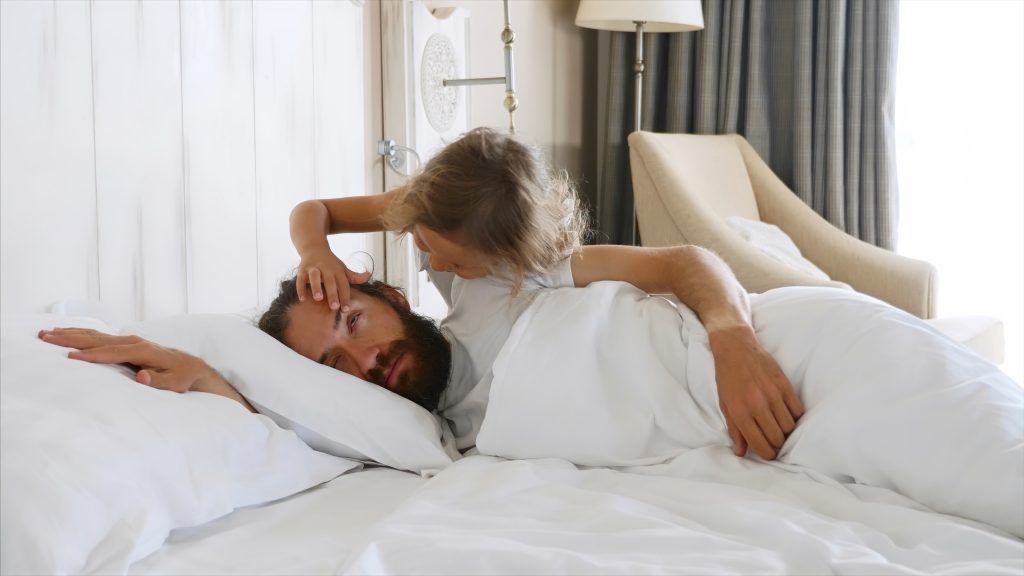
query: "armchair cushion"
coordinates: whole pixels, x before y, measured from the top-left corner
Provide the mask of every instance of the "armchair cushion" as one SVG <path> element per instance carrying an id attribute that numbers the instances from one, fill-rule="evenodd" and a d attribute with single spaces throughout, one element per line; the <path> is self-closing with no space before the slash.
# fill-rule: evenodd
<path id="1" fill-rule="evenodd" d="M 765 222 L 751 220 L 736 216 L 731 216 L 725 219 L 727 225 L 752 245 L 781 263 L 792 268 L 800 270 L 825 281 L 830 279 L 828 275 L 821 270 L 810 261 L 803 257 L 799 249 L 793 242 L 786 233 L 776 226 Z"/>

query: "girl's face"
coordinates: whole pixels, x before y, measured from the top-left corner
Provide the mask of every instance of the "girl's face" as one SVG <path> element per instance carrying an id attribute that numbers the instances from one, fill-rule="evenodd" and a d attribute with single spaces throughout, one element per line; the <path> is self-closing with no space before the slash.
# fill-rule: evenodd
<path id="1" fill-rule="evenodd" d="M 476 250 L 463 245 L 461 236 L 457 233 L 441 233 L 417 224 L 412 227 L 412 235 L 418 249 L 429 255 L 431 268 L 437 271 L 451 272 L 464 279 L 472 279 L 484 277 L 490 273 L 494 262 L 493 258 L 488 257 Z"/>

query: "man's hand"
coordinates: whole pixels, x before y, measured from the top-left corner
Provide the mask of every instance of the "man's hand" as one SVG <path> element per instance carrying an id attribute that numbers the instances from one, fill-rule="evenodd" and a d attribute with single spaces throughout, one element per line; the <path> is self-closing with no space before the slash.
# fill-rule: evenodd
<path id="1" fill-rule="evenodd" d="M 41 330 L 38 335 L 44 342 L 77 349 L 68 354 L 69 358 L 96 363 L 117 364 L 128 364 L 136 368 L 136 382 L 156 388 L 183 393 L 190 390 L 218 394 L 238 401 L 249 410 L 254 410 L 243 397 L 212 368 L 199 358 L 180 351 L 160 346 L 136 336 L 117 336 L 82 328 L 56 328 L 52 330 Z"/>
<path id="2" fill-rule="evenodd" d="M 714 359 L 720 403 L 737 455 L 744 456 L 748 447 L 764 459 L 774 459 L 804 409 L 790 382 L 774 360 L 760 345 L 751 325 L 748 295 L 724 261 L 709 250 L 693 246 L 660 247 L 586 246 L 571 258 L 572 274 L 577 287 L 601 280 L 619 280 L 628 282 L 651 294 L 670 293 L 696 313 L 707 330 Z"/>
<path id="3" fill-rule="evenodd" d="M 760 346 L 752 329 L 747 326 L 738 326 L 708 333 L 714 359 L 720 406 L 725 417 L 729 433 L 734 442 L 736 456 L 744 456 L 748 447 L 763 459 L 770 460 L 775 458 L 789 434 L 795 429 L 796 422 L 804 412 L 804 408 L 792 385 L 773 358 Z"/>

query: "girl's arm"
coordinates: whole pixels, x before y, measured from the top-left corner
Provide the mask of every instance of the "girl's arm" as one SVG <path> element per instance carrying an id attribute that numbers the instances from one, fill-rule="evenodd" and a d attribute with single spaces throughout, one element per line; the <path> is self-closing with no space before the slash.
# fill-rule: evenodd
<path id="1" fill-rule="evenodd" d="M 682 246 L 658 248 L 619 246 L 586 246 L 571 259 L 572 272 L 576 286 L 584 286 L 599 280 L 623 280 L 651 294 L 673 294 L 697 314 L 707 330 L 714 360 L 721 407 L 738 455 L 745 454 L 747 446 L 764 459 L 773 459 L 804 409 L 792 385 L 774 360 L 759 344 L 751 324 L 749 302 L 745 291 L 724 262 L 710 251 L 694 246 Z"/>
<path id="2" fill-rule="evenodd" d="M 329 234 L 374 232 L 385 230 L 380 217 L 402 189 L 398 188 L 379 195 L 359 196 L 321 200 L 308 200 L 300 203 L 292 210 L 290 218 L 290 231 L 292 242 L 299 254 L 300 260 L 296 283 L 299 299 L 304 301 L 307 296 L 307 285 L 315 300 L 322 300 L 325 294 L 332 309 L 338 309 L 347 304 L 350 297 L 350 283 L 365 283 L 369 278 L 369 272 L 353 273 L 331 252 L 327 239 Z"/>

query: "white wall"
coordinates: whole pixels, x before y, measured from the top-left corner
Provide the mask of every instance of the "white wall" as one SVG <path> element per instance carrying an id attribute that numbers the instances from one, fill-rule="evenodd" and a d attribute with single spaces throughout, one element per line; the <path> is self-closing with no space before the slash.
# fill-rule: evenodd
<path id="1" fill-rule="evenodd" d="M 522 139 L 542 147 L 555 167 L 567 169 L 576 177 L 580 174 L 584 113 L 583 99 L 584 73 L 583 67 L 584 31 L 573 24 L 578 0 L 509 0 L 510 24 L 516 35 L 514 46 L 516 85 L 520 106 L 515 116 L 517 132 Z M 463 8 L 470 13 L 470 77 L 504 76 L 504 53 L 500 35 L 504 25 L 503 3 L 499 0 L 425 0 L 428 7 L 450 6 Z M 508 116 L 503 106 L 504 85 L 485 85 L 471 88 L 471 125 L 488 126 L 503 130 L 508 128 Z"/>
<path id="2" fill-rule="evenodd" d="M 301 199 L 368 193 L 380 189 L 379 163 L 371 148 L 380 134 L 378 11 L 349 0 L 318 1 L 96 2 L 46 2 L 7 0 L 0 2 L 0 261 L 0 313 L 42 312 L 54 301 L 69 299 L 101 300 L 118 321 L 187 312 L 230 311 L 265 304 L 274 294 L 276 281 L 297 263 L 288 236 L 287 213 Z M 340 256 L 369 247 L 363 237 L 332 241 Z"/>
<path id="3" fill-rule="evenodd" d="M 0 2 L 0 249 L 0 313 L 42 312 L 55 301 L 73 299 L 101 300 L 119 321 L 184 312 L 238 310 L 267 303 L 277 279 L 297 263 L 287 235 L 287 212 L 300 199 L 376 192 L 383 188 L 382 165 L 373 148 L 381 136 L 379 3 L 344 0 L 161 2 L 46 2 L 7 0 Z M 515 118 L 522 138 L 542 146 L 555 166 L 580 174 L 583 31 L 573 26 L 576 0 L 512 0 L 519 110 Z M 501 0 L 458 0 L 471 15 L 471 76 L 503 75 Z M 502 86 L 472 87 L 471 125 L 507 126 Z M 331 243 L 342 258 L 358 250 L 374 251 L 379 274 L 381 239 L 340 238 Z"/>

